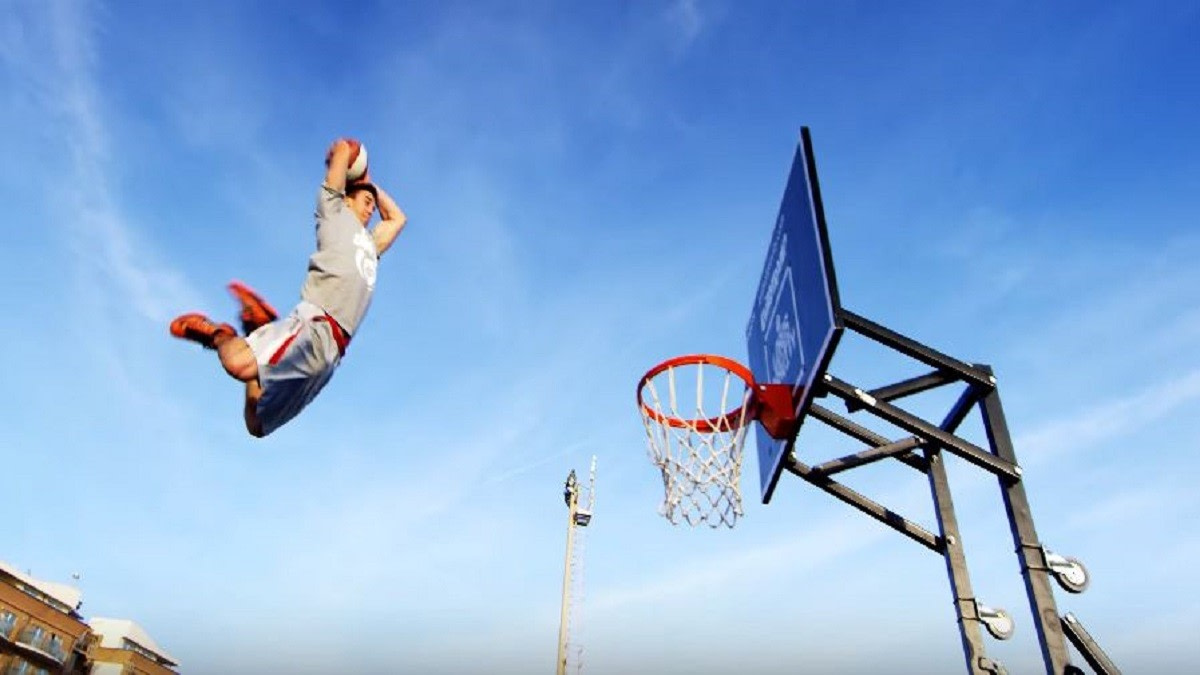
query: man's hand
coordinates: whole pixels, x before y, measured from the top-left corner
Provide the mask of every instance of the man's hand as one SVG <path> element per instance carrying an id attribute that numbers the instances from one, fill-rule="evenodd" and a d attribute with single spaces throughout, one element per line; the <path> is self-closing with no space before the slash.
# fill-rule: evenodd
<path id="1" fill-rule="evenodd" d="M 344 192 L 346 184 L 346 174 L 353 151 L 359 142 L 353 139 L 340 138 L 334 141 L 327 152 L 326 161 L 327 170 L 325 178 L 325 185 L 330 188 L 339 192 Z"/>
<path id="2" fill-rule="evenodd" d="M 324 164 L 328 167 L 334 155 L 344 148 L 346 151 L 347 160 L 355 155 L 355 151 L 361 146 L 360 142 L 354 139 L 346 138 L 339 138 L 333 142 L 327 152 Z"/>

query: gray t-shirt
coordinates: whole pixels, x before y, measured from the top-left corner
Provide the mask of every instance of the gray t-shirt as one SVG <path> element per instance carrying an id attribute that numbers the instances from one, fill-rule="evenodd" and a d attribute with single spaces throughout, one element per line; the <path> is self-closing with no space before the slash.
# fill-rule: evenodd
<path id="1" fill-rule="evenodd" d="M 334 318 L 347 333 L 354 335 L 368 308 L 375 284 L 378 260 L 378 253 L 372 236 L 344 203 L 342 193 L 322 185 L 317 198 L 316 217 L 317 251 L 309 258 L 308 271 L 301 293 L 302 299 L 317 305 Z"/>

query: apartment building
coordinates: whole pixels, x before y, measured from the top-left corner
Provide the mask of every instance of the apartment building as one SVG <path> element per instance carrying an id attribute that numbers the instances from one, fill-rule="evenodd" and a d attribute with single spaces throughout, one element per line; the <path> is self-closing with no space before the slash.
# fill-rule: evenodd
<path id="1" fill-rule="evenodd" d="M 0 560 L 0 673 L 7 675 L 86 675 L 88 648 L 93 634 L 78 612 L 83 594 L 72 586 L 37 579 Z"/>
<path id="2" fill-rule="evenodd" d="M 37 579 L 0 560 L 0 675 L 178 675 L 176 660 L 168 654 L 137 624 L 129 620 L 98 617 L 85 621 L 79 613 L 83 593 L 71 586 Z"/>
<path id="3" fill-rule="evenodd" d="M 135 622 L 128 620 L 95 617 L 89 620 L 90 628 L 98 638 L 89 652 L 91 663 L 90 675 L 176 675 L 177 661 L 168 654 Z"/>

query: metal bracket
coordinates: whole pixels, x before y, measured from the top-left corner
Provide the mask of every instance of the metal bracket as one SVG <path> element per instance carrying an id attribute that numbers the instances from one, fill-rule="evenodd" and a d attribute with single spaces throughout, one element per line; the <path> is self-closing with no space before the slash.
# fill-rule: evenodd
<path id="1" fill-rule="evenodd" d="M 1042 543 L 1022 543 L 1018 551 L 1030 570 L 1043 571 L 1049 573 L 1062 588 L 1068 592 L 1078 594 L 1086 590 L 1090 583 L 1090 575 L 1083 563 L 1076 558 L 1057 554 L 1049 550 Z"/>
<path id="2" fill-rule="evenodd" d="M 985 657 L 978 657 L 977 664 L 980 670 L 998 675 L 1007 675 L 1007 672 L 1003 665 L 992 659 Z"/>
<path id="3" fill-rule="evenodd" d="M 990 635 L 998 640 L 1007 640 L 1012 637 L 1015 629 L 1015 623 L 1009 613 L 1001 608 L 993 608 L 981 603 L 975 598 L 958 598 L 956 602 L 962 619 L 980 622 Z"/>
<path id="4" fill-rule="evenodd" d="M 1075 558 L 1062 556 L 1043 549 L 1046 564 L 1057 582 L 1065 590 L 1072 593 L 1081 593 L 1087 589 L 1090 583 L 1090 575 L 1082 562 Z"/>
<path id="5" fill-rule="evenodd" d="M 980 620 L 989 634 L 998 640 L 1007 640 L 1011 638 L 1015 630 L 1015 623 L 1007 611 L 1001 608 L 993 608 L 982 605 L 976 601 L 976 610 Z"/>

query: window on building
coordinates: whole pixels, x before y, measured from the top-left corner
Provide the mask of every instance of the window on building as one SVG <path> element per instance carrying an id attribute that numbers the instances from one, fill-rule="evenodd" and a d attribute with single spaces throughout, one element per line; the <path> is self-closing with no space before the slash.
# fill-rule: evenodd
<path id="1" fill-rule="evenodd" d="M 17 618 L 13 612 L 6 610 L 0 610 L 0 635 L 7 637 L 10 635 L 15 627 Z"/>
<path id="2" fill-rule="evenodd" d="M 14 657 L 5 671 L 5 675 L 48 675 L 47 671 L 38 667 L 19 657 Z"/>
<path id="3" fill-rule="evenodd" d="M 65 655 L 63 640 L 58 634 L 50 634 L 47 644 L 46 651 L 60 661 L 64 660 Z"/>
<path id="4" fill-rule="evenodd" d="M 123 640 L 123 648 L 127 650 L 132 651 L 141 655 L 152 661 L 157 661 L 159 656 L 135 642 L 127 638 Z"/>
<path id="5" fill-rule="evenodd" d="M 47 633 L 43 627 L 33 624 L 29 624 L 22 633 L 18 641 L 38 649 L 43 649 Z"/>

